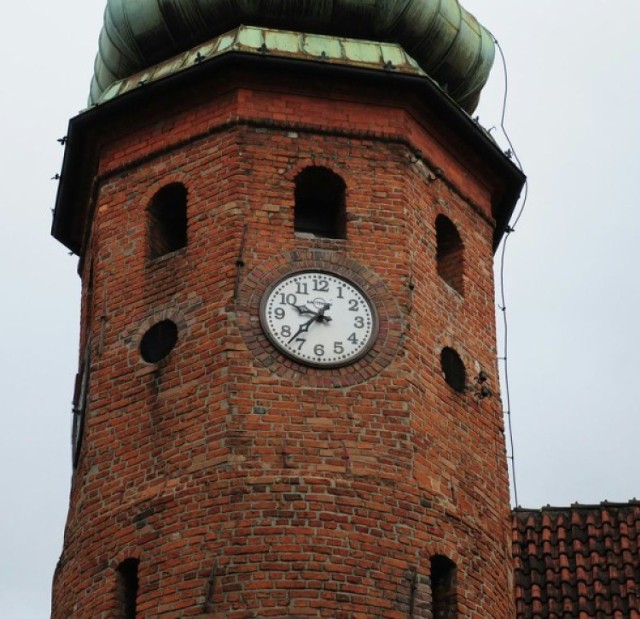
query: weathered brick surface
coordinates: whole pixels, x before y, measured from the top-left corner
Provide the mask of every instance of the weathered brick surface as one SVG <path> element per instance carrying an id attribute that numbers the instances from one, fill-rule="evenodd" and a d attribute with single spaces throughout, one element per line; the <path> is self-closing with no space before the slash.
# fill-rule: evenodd
<path id="1" fill-rule="evenodd" d="M 122 559 L 140 558 L 139 617 L 286 617 L 383 618 L 430 617 L 429 558 L 442 553 L 457 563 L 460 617 L 513 617 L 507 480 L 500 404 L 497 396 L 478 400 L 472 388 L 460 395 L 444 383 L 439 358 L 444 345 L 459 351 L 470 381 L 483 369 L 494 394 L 498 391 L 493 303 L 491 195 L 498 183 L 429 110 L 403 92 L 372 90 L 346 83 L 294 82 L 281 77 L 241 76 L 166 97 L 101 129 L 94 146 L 100 154 L 92 223 L 83 261 L 83 346 L 91 335 L 91 376 L 84 442 L 72 489 L 64 549 L 54 582 L 53 618 L 116 617 L 115 570 Z M 352 275 L 371 292 L 381 310 L 381 340 L 362 362 L 328 372 L 299 366 L 272 350 L 258 326 L 256 308 L 262 291 L 279 273 L 316 264 Z M 325 165 L 345 179 L 348 217 L 346 240 L 318 240 L 293 233 L 293 178 L 308 165 Z M 188 190 L 188 247 L 154 261 L 148 260 L 145 209 L 158 188 L 179 180 Z M 456 225 L 465 246 L 464 297 L 445 283 L 436 270 L 435 218 L 443 213 Z M 142 362 L 137 345 L 148 326 L 166 317 L 178 323 L 180 340 L 170 355 L 155 366 Z"/>

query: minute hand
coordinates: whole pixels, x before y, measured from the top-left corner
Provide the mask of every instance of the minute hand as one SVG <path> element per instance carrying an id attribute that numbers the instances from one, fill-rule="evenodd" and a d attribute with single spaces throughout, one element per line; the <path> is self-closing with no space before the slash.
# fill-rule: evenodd
<path id="1" fill-rule="evenodd" d="M 317 320 L 317 316 L 314 315 L 313 317 L 306 322 L 301 325 L 296 333 L 292 336 L 288 342 L 289 343 L 290 343 L 298 337 L 301 333 L 306 332 L 308 331 L 310 326 L 313 322 Z"/>

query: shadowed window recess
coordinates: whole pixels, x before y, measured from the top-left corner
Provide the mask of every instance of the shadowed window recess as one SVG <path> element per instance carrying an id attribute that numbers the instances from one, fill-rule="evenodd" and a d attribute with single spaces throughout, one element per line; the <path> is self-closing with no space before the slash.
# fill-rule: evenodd
<path id="1" fill-rule="evenodd" d="M 439 215 L 436 219 L 436 242 L 437 248 L 436 253 L 437 267 L 437 271 L 440 277 L 459 293 L 464 295 L 463 283 L 464 261 L 464 247 L 461 238 L 455 225 L 445 215 Z"/>
<path id="2" fill-rule="evenodd" d="M 117 568 L 116 573 L 117 619 L 136 619 L 137 608 L 138 584 L 138 577 L 139 559 L 126 559 Z"/>
<path id="3" fill-rule="evenodd" d="M 433 619 L 453 619 L 458 618 L 456 598 L 456 564 L 444 555 L 435 555 L 431 560 L 432 615 Z"/>
<path id="4" fill-rule="evenodd" d="M 159 190 L 152 199 L 147 209 L 149 254 L 150 258 L 157 258 L 186 246 L 187 242 L 187 191 L 182 183 L 172 183 Z"/>
<path id="5" fill-rule="evenodd" d="M 441 367 L 445 380 L 449 386 L 458 392 L 463 392 L 466 387 L 466 372 L 464 364 L 458 353 L 453 348 L 445 347 L 441 352 L 440 358 L 441 362 Z"/>
<path id="6" fill-rule="evenodd" d="M 148 363 L 156 363 L 167 357 L 176 345 L 178 338 L 178 327 L 173 321 L 166 319 L 155 324 L 146 331 L 141 340 L 140 345 L 140 353 L 144 361 Z"/>
<path id="7" fill-rule="evenodd" d="M 318 237 L 341 239 L 346 238 L 346 215 L 345 194 L 346 186 L 342 178 L 327 168 L 321 167 L 309 167 L 299 173 L 295 180 L 295 197 L 294 228 L 296 232 L 313 234 Z"/>

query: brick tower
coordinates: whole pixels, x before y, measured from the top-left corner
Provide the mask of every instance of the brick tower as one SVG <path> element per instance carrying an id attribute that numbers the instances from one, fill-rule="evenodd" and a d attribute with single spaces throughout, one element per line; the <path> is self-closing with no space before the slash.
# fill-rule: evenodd
<path id="1" fill-rule="evenodd" d="M 524 179 L 470 116 L 493 54 L 487 33 L 456 4 L 419 0 L 382 4 L 361 0 L 321 2 L 164 2 L 158 12 L 127 0 L 109 3 L 90 108 L 71 121 L 52 234 L 81 257 L 82 303 L 79 370 L 74 401 L 73 478 L 64 546 L 53 582 L 54 619 L 158 617 L 509 618 L 513 616 L 508 483 L 496 363 L 492 259 Z"/>

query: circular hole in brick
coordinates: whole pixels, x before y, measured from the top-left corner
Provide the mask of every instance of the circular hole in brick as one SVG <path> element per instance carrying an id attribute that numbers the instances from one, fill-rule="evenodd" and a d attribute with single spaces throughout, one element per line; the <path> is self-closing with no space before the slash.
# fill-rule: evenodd
<path id="1" fill-rule="evenodd" d="M 155 324 L 146 331 L 141 340 L 140 345 L 140 352 L 143 360 L 149 363 L 156 363 L 165 358 L 176 345 L 178 337 L 178 329 L 176 324 L 170 320 L 164 320 Z"/>
<path id="2" fill-rule="evenodd" d="M 444 374 L 445 380 L 450 387 L 459 392 L 464 392 L 466 383 L 466 371 L 462 360 L 456 351 L 446 346 L 441 353 L 441 367 Z"/>

